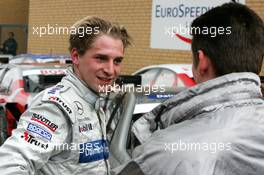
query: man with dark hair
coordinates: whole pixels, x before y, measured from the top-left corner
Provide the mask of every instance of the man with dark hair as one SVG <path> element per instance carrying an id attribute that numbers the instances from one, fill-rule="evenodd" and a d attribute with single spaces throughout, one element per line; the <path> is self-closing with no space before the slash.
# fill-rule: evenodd
<path id="1" fill-rule="evenodd" d="M 120 73 L 121 69 L 121 65 L 124 55 L 125 49 L 130 43 L 130 37 L 124 27 L 97 17 L 85 17 L 70 28 L 75 31 L 71 33 L 69 41 L 70 45 L 70 52 L 73 64 L 67 71 L 67 75 L 55 86 L 47 89 L 43 91 L 34 98 L 29 108 L 20 118 L 17 129 L 13 131 L 12 135 L 0 148 L 0 175 L 54 175 L 63 174 L 70 175 L 77 174 L 104 175 L 110 173 L 110 168 L 108 160 L 109 152 L 106 135 L 106 124 L 109 118 L 107 108 L 103 108 L 105 103 L 104 98 L 100 92 L 112 84 Z"/>
<path id="2" fill-rule="evenodd" d="M 15 39 L 14 38 L 14 34 L 13 32 L 9 32 L 8 36 L 9 36 L 7 40 L 5 40 L 5 42 L 3 44 L 3 49 L 2 49 L 4 54 L 10 54 L 14 56 L 16 55 L 17 47 L 17 43 Z"/>
<path id="3" fill-rule="evenodd" d="M 260 80 L 257 74 L 260 72 L 264 53 L 264 25 L 260 17 L 247 7 L 236 3 L 228 3 L 211 10 L 194 20 L 191 26 L 202 29 L 192 33 L 193 71 L 194 77 L 199 85 L 183 91 L 141 118 L 133 126 L 133 132 L 142 144 L 133 152 L 133 161 L 129 162 L 119 174 L 176 175 L 230 175 L 251 174 L 257 175 L 264 174 L 264 103 L 260 88 Z M 217 30 L 216 35 L 209 32 L 212 28 Z M 155 132 L 156 128 L 161 128 Z"/>

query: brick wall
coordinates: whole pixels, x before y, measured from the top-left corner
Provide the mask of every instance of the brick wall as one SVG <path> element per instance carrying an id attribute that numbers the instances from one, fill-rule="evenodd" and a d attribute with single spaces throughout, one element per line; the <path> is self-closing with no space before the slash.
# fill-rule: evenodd
<path id="1" fill-rule="evenodd" d="M 27 0 L 1 0 L 0 3 L 0 23 L 13 24 L 26 24 L 28 20 L 28 11 L 29 1 Z"/>
<path id="2" fill-rule="evenodd" d="M 151 10 L 152 2 L 151 0 L 92 0 L 77 0 L 73 1 L 61 0 L 48 0 L 44 1 L 40 0 L 30 0 L 29 27 L 28 52 L 35 53 L 68 53 L 68 35 L 53 35 L 40 37 L 39 35 L 33 34 L 33 27 L 47 26 L 48 24 L 52 26 L 71 26 L 76 21 L 88 15 L 95 15 L 114 21 L 116 21 L 126 26 L 134 40 L 134 46 L 127 49 L 124 63 L 123 72 L 125 74 L 129 74 L 144 66 L 153 64 L 172 63 L 191 63 L 191 52 L 187 51 L 162 50 L 158 49 L 150 49 Z M 264 20 L 264 0 L 247 0 L 247 5 L 257 12 Z"/>

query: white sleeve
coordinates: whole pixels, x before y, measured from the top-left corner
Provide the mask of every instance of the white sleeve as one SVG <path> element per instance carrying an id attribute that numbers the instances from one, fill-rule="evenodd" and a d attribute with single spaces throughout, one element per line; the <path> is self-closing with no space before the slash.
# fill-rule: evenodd
<path id="1" fill-rule="evenodd" d="M 17 129 L 14 130 L 11 137 L 7 139 L 5 143 L 0 147 L 0 175 L 31 175 L 35 174 L 37 170 L 41 168 L 52 156 L 57 154 L 60 152 L 55 145 L 59 145 L 65 143 L 69 138 L 69 124 L 67 118 L 63 112 L 54 104 L 50 103 L 44 103 L 38 106 L 32 107 L 22 114 Z"/>

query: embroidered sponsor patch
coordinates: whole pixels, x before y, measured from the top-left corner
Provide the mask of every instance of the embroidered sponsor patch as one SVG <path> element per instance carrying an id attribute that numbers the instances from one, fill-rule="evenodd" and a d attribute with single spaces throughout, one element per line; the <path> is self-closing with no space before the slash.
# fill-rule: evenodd
<path id="1" fill-rule="evenodd" d="M 90 123 L 86 124 L 84 124 L 80 126 L 79 127 L 79 131 L 80 133 L 88 131 L 93 129 L 92 124 Z"/>
<path id="2" fill-rule="evenodd" d="M 80 152 L 79 163 L 85 163 L 92 162 L 104 159 L 108 159 L 109 155 L 109 150 L 108 145 L 106 140 L 98 140 L 94 141 L 81 144 L 80 145 Z"/>
<path id="3" fill-rule="evenodd" d="M 60 90 L 65 86 L 61 85 L 59 85 L 55 86 L 55 87 L 50 89 L 48 92 L 48 94 L 55 94 L 56 92 L 56 91 Z"/>
<path id="4" fill-rule="evenodd" d="M 49 100 L 57 102 L 65 109 L 67 113 L 71 114 L 72 112 L 73 111 L 69 108 L 71 107 L 68 107 L 68 105 L 58 97 L 54 96 L 50 96 L 52 97 L 49 97 Z"/>
<path id="5" fill-rule="evenodd" d="M 57 125 L 54 123 L 53 123 L 49 120 L 43 116 L 35 113 L 33 113 L 32 116 L 31 120 L 35 121 L 43 125 L 49 129 L 53 132 L 57 131 L 55 130 L 58 129 L 58 125 Z"/>
<path id="6" fill-rule="evenodd" d="M 35 137 L 31 135 L 27 132 L 23 132 L 25 133 L 20 137 L 22 138 L 27 142 L 31 144 L 39 147 L 46 150 L 48 148 L 48 144 L 45 144 L 40 141 L 38 141 Z"/>
<path id="7" fill-rule="evenodd" d="M 49 132 L 42 128 L 37 125 L 33 124 L 34 123 L 29 123 L 27 129 L 27 130 L 37 134 L 46 139 L 51 140 L 52 136 Z"/>
<path id="8" fill-rule="evenodd" d="M 150 99 L 168 99 L 176 95 L 177 94 L 151 94 L 147 97 Z"/>
<path id="9" fill-rule="evenodd" d="M 81 118 L 77 118 L 78 122 L 81 122 L 79 123 L 84 122 L 91 120 L 89 117 L 83 117 Z"/>

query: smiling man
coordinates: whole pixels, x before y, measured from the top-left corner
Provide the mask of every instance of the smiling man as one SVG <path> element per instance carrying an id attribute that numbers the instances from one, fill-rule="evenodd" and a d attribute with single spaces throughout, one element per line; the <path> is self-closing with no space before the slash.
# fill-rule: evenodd
<path id="1" fill-rule="evenodd" d="M 121 70 L 121 64 L 124 54 L 124 50 L 122 41 L 111 37 L 111 36 L 104 35 L 97 38 L 97 40 L 93 43 L 93 47 L 87 52 L 78 59 L 79 55 L 77 49 L 73 48 L 71 53 L 76 72 L 75 72 L 78 77 L 86 82 L 90 87 L 92 89 L 99 92 L 100 88 L 108 85 L 111 85 L 119 74 Z"/>
<path id="2" fill-rule="evenodd" d="M 99 175 L 109 174 L 109 166 L 108 159 L 109 153 L 106 138 L 106 124 L 108 117 L 105 110 L 101 105 L 104 100 L 100 95 L 99 90 L 105 88 L 113 83 L 121 71 L 121 65 L 124 55 L 125 49 L 130 43 L 130 38 L 125 28 L 119 25 L 104 20 L 97 17 L 87 17 L 74 24 L 75 28 L 83 32 L 72 33 L 69 40 L 70 44 L 69 48 L 73 64 L 68 70 L 67 75 L 55 86 L 45 90 L 36 97 L 30 107 L 21 117 L 17 128 L 0 149 L 0 175 L 12 175 L 16 174 L 25 175 L 51 175 L 64 174 L 68 175 L 77 174 L 94 174 Z"/>

